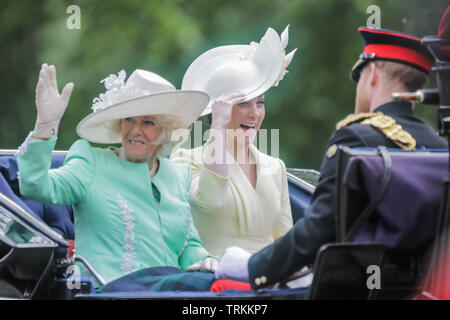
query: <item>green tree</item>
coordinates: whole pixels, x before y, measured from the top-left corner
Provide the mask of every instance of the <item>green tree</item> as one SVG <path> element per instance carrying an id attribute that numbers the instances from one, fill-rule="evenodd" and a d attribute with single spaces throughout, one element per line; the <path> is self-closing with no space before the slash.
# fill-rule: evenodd
<path id="1" fill-rule="evenodd" d="M 61 124 L 57 149 L 67 149 L 77 138 L 75 129 L 78 122 L 91 111 L 92 99 L 105 90 L 99 80 L 124 68 L 129 75 L 136 68 L 148 69 L 160 74 L 179 87 L 184 73 L 191 62 L 203 52 L 216 46 L 231 44 L 247 44 L 260 39 L 269 26 L 280 32 L 290 23 L 290 40 L 287 50 L 298 48 L 288 73 L 278 87 L 271 88 L 266 95 L 266 118 L 262 128 L 280 128 L 280 155 L 288 167 L 311 168 L 318 169 L 329 137 L 338 121 L 353 111 L 355 84 L 347 77 L 364 44 L 356 28 L 366 24 L 369 15 L 366 11 L 370 5 L 378 5 L 381 11 L 381 27 L 422 36 L 436 33 L 440 17 L 448 5 L 448 0 L 320 0 L 227 0 L 127 0 L 80 0 L 76 1 L 58 0 L 8 0 L 2 2 L 0 14 L 0 36 L 2 47 L 0 54 L 0 93 L 2 100 L 0 123 L 0 148 L 17 148 L 34 125 L 35 118 L 34 95 L 40 64 L 47 62 L 56 65 L 60 87 L 72 80 L 75 86 L 69 106 Z M 81 12 L 81 29 L 67 29 L 66 22 L 70 15 L 66 12 L 68 5 L 79 5 Z M 418 106 L 415 111 L 435 127 L 435 107 Z M 435 85 L 432 74 L 430 86 Z"/>

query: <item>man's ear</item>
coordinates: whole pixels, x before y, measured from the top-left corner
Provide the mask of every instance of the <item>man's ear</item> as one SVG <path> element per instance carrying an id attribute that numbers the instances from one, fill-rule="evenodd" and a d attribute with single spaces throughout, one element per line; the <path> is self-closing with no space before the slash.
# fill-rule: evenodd
<path id="1" fill-rule="evenodd" d="M 376 65 L 375 63 L 370 63 L 369 65 L 370 69 L 369 82 L 371 86 L 375 86 L 378 82 L 380 78 L 380 70 Z"/>

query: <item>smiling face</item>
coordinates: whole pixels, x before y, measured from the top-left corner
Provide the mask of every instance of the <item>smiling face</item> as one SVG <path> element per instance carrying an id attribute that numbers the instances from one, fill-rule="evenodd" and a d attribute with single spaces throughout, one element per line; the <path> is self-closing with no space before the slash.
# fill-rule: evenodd
<path id="1" fill-rule="evenodd" d="M 146 162 L 150 160 L 152 155 L 160 146 L 158 142 L 159 138 L 164 128 L 158 124 L 154 116 L 139 116 L 127 118 L 121 120 L 121 127 L 122 145 L 125 152 L 126 160 L 134 162 Z"/>
<path id="2" fill-rule="evenodd" d="M 231 118 L 226 128 L 231 129 L 238 132 L 243 132 L 245 135 L 245 143 L 251 143 L 260 127 L 264 119 L 265 115 L 264 95 L 260 96 L 250 100 L 233 106 Z"/>

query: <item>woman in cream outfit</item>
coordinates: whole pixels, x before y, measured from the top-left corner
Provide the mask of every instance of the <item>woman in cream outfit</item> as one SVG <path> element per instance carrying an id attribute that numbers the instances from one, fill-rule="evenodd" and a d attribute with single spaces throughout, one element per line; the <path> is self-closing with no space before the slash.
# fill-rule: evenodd
<path id="1" fill-rule="evenodd" d="M 259 151 L 252 143 L 265 116 L 264 93 L 282 79 L 295 51 L 285 56 L 285 49 L 288 39 L 287 27 L 281 37 L 270 27 L 259 43 L 253 42 L 249 45 L 234 45 L 218 47 L 205 52 L 193 62 L 185 74 L 182 86 L 182 90 L 200 90 L 208 93 L 213 101 L 205 110 L 202 115 L 212 118 L 210 137 L 207 143 L 200 147 L 191 150 L 179 149 L 171 156 L 174 161 L 191 164 L 192 178 L 190 197 L 193 218 L 206 249 L 213 255 L 222 256 L 226 247 L 238 246 L 250 252 L 256 252 L 283 235 L 293 226 L 285 166 L 282 160 L 270 156 Z"/>

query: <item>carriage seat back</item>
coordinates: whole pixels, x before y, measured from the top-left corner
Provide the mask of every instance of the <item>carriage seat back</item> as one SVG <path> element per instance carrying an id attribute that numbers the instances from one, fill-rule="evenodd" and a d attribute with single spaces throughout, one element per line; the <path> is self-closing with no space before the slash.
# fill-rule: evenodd
<path id="1" fill-rule="evenodd" d="M 20 194 L 18 179 L 18 169 L 16 157 L 11 155 L 7 155 L 3 156 L 0 156 L 0 191 L 18 204 L 31 214 L 40 220 L 46 223 L 47 225 L 66 239 L 74 239 L 73 211 L 71 206 L 66 206 L 43 204 L 28 198 Z M 52 159 L 51 168 L 56 168 L 62 165 L 64 161 L 65 155 L 53 155 Z"/>
<path id="2" fill-rule="evenodd" d="M 386 162 L 376 150 L 341 148 L 339 152 L 337 179 L 337 207 L 336 214 L 337 228 L 336 232 L 338 241 L 344 241 L 348 233 L 363 211 L 378 194 L 387 169 L 389 169 L 389 180 L 373 211 L 355 234 L 353 242 L 366 243 L 380 243 L 393 250 L 410 252 L 421 248 L 433 240 L 436 232 L 439 210 L 443 189 L 443 183 L 448 174 L 448 163 L 449 155 L 447 151 L 437 150 L 401 151 L 397 149 L 390 149 L 388 153 L 391 168 L 386 168 Z"/>

